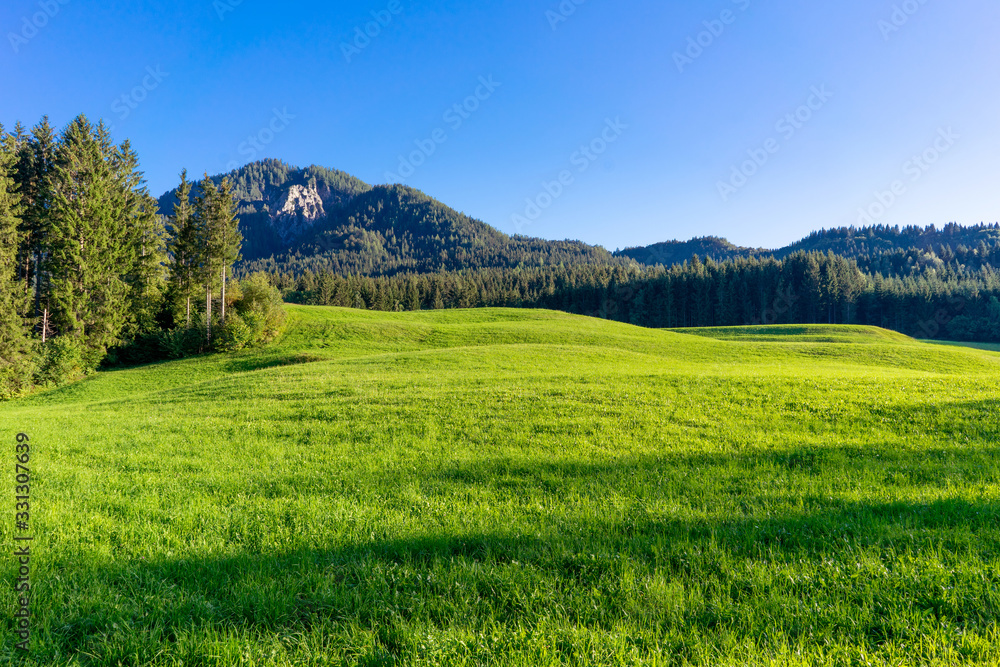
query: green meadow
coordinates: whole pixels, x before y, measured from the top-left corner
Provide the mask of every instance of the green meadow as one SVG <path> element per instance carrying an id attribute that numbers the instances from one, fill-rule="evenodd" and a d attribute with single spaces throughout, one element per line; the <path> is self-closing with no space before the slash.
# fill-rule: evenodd
<path id="1" fill-rule="evenodd" d="M 789 326 L 664 331 L 547 311 L 490 309 L 390 313 L 289 305 L 290 325 L 281 341 L 255 352 L 208 356 L 100 374 L 0 406 L 0 437 L 7 442 L 0 541 L 14 552 L 14 443 L 18 431 L 31 437 L 32 655 L 25 661 L 14 648 L 16 563 L 9 555 L 2 562 L 0 661 L 5 664 L 106 666 L 476 665 L 532 667 L 554 665 L 1000 665 L 1000 353 L 925 343 L 867 327 Z"/>

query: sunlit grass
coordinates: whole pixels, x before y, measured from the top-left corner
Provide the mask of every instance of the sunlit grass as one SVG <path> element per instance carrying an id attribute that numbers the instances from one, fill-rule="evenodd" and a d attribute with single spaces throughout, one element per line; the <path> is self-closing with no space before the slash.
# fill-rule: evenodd
<path id="1" fill-rule="evenodd" d="M 997 413 L 1000 354 L 929 345 L 869 328 L 658 331 L 544 311 L 479 310 L 390 313 L 291 306 L 292 326 L 282 342 L 258 352 L 205 357 L 109 373 L 0 407 L 0 436 L 25 431 L 33 437 L 34 663 L 38 665 L 513 665 L 1000 664 L 1000 418 Z M 3 658 L 13 657 L 12 586 L 3 587 Z M 17 576 L 10 558 L 2 560 L 6 582 Z M 13 544 L 13 525 L 2 523 L 3 544 Z"/>

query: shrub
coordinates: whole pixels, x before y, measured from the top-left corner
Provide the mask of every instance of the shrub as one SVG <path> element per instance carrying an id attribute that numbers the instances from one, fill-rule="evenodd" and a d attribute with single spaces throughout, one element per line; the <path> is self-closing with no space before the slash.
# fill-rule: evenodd
<path id="1" fill-rule="evenodd" d="M 286 316 L 280 291 L 271 285 L 267 275 L 262 273 L 255 273 L 241 283 L 242 297 L 233 305 L 245 324 L 254 331 L 252 344 L 269 343 L 279 336 L 285 324 Z"/>
<path id="2" fill-rule="evenodd" d="M 37 366 L 38 360 L 35 350 L 35 343 L 31 342 L 23 354 L 14 355 L 10 358 L 0 358 L 0 400 L 6 400 L 17 396 L 30 389 L 33 383 L 33 379 L 38 370 Z"/>
<path id="3" fill-rule="evenodd" d="M 160 333 L 152 334 L 141 334 L 124 344 L 110 348 L 101 365 L 107 367 L 136 365 L 155 362 L 161 358 Z"/>
<path id="4" fill-rule="evenodd" d="M 159 344 L 162 352 L 168 359 L 178 359 L 201 353 L 204 349 L 206 344 L 206 334 L 204 326 L 197 325 L 189 328 L 179 327 L 161 332 L 159 336 Z"/>
<path id="5" fill-rule="evenodd" d="M 85 374 L 90 370 L 86 360 L 86 351 L 80 339 L 72 336 L 59 336 L 50 340 L 43 346 L 41 363 L 38 375 L 38 384 L 47 385 L 57 385 Z"/>
<path id="6" fill-rule="evenodd" d="M 227 352 L 232 352 L 241 350 L 255 342 L 254 331 L 237 311 L 227 315 L 226 323 L 217 337 L 216 344 L 217 349 Z"/>

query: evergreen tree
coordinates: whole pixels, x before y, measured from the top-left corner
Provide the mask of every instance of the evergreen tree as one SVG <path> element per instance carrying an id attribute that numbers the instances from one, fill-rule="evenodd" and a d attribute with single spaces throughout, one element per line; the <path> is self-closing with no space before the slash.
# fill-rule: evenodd
<path id="1" fill-rule="evenodd" d="M 52 202 L 49 214 L 51 293 L 53 305 L 53 321 L 59 333 L 70 338 L 80 353 L 85 370 L 94 369 L 103 358 L 108 346 L 116 342 L 129 317 L 130 291 L 126 278 L 135 269 L 136 208 L 130 205 L 136 198 L 129 185 L 120 178 L 119 159 L 103 125 L 95 127 L 81 115 L 67 127 L 57 146 L 52 182 Z"/>
<path id="2" fill-rule="evenodd" d="M 236 203 L 231 182 L 228 177 L 223 179 L 219 187 L 211 220 L 214 229 L 212 236 L 216 243 L 210 251 L 217 255 L 217 259 L 220 269 L 221 291 L 221 302 L 220 321 L 225 325 L 226 313 L 226 292 L 227 280 L 231 273 L 233 265 L 241 258 L 240 250 L 242 243 L 242 236 L 239 230 L 239 220 L 236 215 Z"/>
<path id="3" fill-rule="evenodd" d="M 32 370 L 32 356 L 31 343 L 24 325 L 23 314 L 27 304 L 23 290 L 17 285 L 18 253 L 22 234 L 19 229 L 21 204 L 17 186 L 12 177 L 17 147 L 15 138 L 8 135 L 0 124 L 0 399 L 10 398 L 30 386 Z"/>
<path id="4" fill-rule="evenodd" d="M 181 183 L 178 189 L 172 215 L 169 220 L 169 241 L 168 248 L 171 258 L 171 271 L 167 292 L 176 318 L 177 310 L 182 307 L 186 329 L 191 327 L 191 302 L 200 282 L 199 277 L 206 256 L 203 233 L 190 198 L 191 192 L 191 184 L 187 179 L 187 170 L 181 172 Z"/>
<path id="5" fill-rule="evenodd" d="M 50 223 L 49 212 L 51 205 L 51 181 L 55 158 L 56 138 L 47 116 L 33 128 L 30 135 L 25 135 L 19 124 L 17 132 L 17 155 L 15 177 L 21 196 L 24 209 L 22 216 L 22 235 L 19 253 L 20 261 L 20 274 L 25 291 L 33 293 L 33 314 L 38 320 L 39 330 L 44 342 L 48 333 L 48 273 L 46 268 L 48 229 Z"/>
<path id="6" fill-rule="evenodd" d="M 206 334 L 206 343 L 211 344 L 212 328 L 212 295 L 217 284 L 216 280 L 219 275 L 216 270 L 219 266 L 218 256 L 216 252 L 219 242 L 216 236 L 219 231 L 213 220 L 216 201 L 219 195 L 218 190 L 213 181 L 205 173 L 199 185 L 200 194 L 196 197 L 195 204 L 196 225 L 200 231 L 200 239 L 203 245 L 204 253 L 199 278 L 205 289 L 206 301 L 205 312 Z"/>
<path id="7" fill-rule="evenodd" d="M 219 287 L 221 296 L 220 303 L 220 322 L 225 324 L 225 293 L 227 279 L 231 273 L 233 264 L 240 258 L 240 248 L 242 237 L 239 231 L 232 185 L 228 178 L 224 178 L 218 188 L 206 173 L 200 185 L 202 193 L 196 200 L 196 214 L 203 231 L 206 255 L 203 276 L 206 287 L 206 317 L 209 327 L 208 338 L 211 339 L 211 300 L 214 287 Z"/>
<path id="8" fill-rule="evenodd" d="M 127 140 L 121 146 L 109 151 L 110 159 L 116 184 L 117 211 L 127 236 L 127 243 L 134 253 L 131 263 L 132 270 L 124 275 L 124 280 L 130 287 L 128 311 L 129 315 L 125 335 L 131 338 L 141 334 L 148 334 L 158 330 L 157 316 L 162 307 L 165 276 L 165 232 L 163 218 L 157 213 L 158 203 L 149 194 L 139 167 L 137 155 Z M 110 139 L 106 136 L 102 140 L 106 146 L 110 146 Z M 105 132 L 102 125 L 100 131 Z"/>

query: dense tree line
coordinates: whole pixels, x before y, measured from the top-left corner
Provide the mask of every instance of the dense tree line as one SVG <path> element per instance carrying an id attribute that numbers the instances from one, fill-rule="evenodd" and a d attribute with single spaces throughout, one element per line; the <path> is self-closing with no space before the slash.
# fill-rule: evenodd
<path id="1" fill-rule="evenodd" d="M 218 188 L 206 177 L 194 202 L 179 200 L 173 216 L 166 220 L 147 191 L 136 153 L 127 141 L 115 146 L 104 123 L 94 125 L 81 115 L 57 135 L 45 118 L 29 133 L 19 124 L 11 134 L 0 127 L 0 398 L 10 397 L 39 384 L 55 383 L 92 371 L 111 357 L 149 359 L 222 347 L 233 349 L 267 336 L 280 318 L 280 297 L 262 276 L 246 281 L 247 290 L 226 288 L 241 247 L 232 187 L 225 179 Z M 191 298 L 198 293 L 205 295 L 204 310 L 192 313 Z M 234 315 L 227 315 L 226 305 L 237 307 Z M 217 316 L 211 309 L 216 301 L 219 305 Z M 212 336 L 213 321 L 220 329 Z"/>
<path id="2" fill-rule="evenodd" d="M 540 307 L 605 318 L 651 327 L 732 326 L 758 324 L 828 323 L 877 325 L 922 338 L 992 341 L 1000 340 L 1000 277 L 990 266 L 959 271 L 939 270 L 932 267 L 904 276 L 886 276 L 864 272 L 855 261 L 829 253 L 799 251 L 786 258 L 739 258 L 722 262 L 697 259 L 668 267 L 588 265 L 497 269 L 388 276 L 337 275 L 331 271 L 272 274 L 271 280 L 292 302 L 385 310 L 485 307 Z"/>

